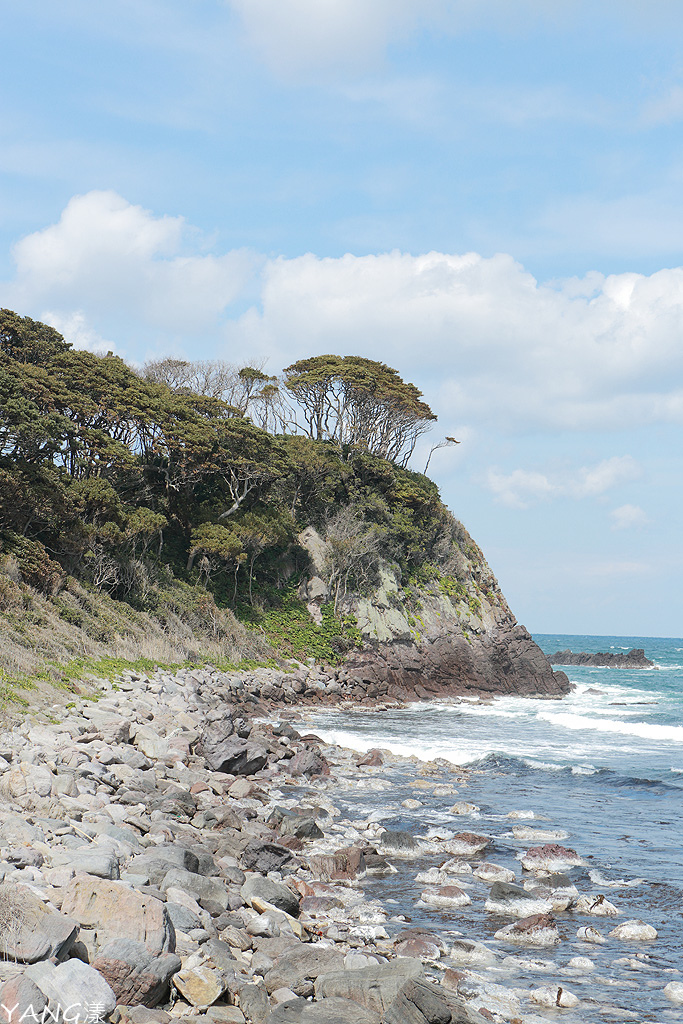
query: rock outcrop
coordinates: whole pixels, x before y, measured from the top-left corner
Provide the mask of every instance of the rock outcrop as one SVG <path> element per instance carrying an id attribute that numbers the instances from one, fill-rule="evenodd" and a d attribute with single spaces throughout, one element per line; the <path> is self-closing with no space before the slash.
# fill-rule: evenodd
<path id="1" fill-rule="evenodd" d="M 396 569 L 382 564 L 377 585 L 369 596 L 349 596 L 345 600 L 345 609 L 354 616 L 363 639 L 362 649 L 349 652 L 341 678 L 365 684 L 371 696 L 387 695 L 404 701 L 454 695 L 513 695 L 558 698 L 571 690 L 565 673 L 554 671 L 549 661 L 527 631 L 516 620 L 480 550 L 460 526 L 466 541 L 461 546 L 465 552 L 450 574 L 436 570 L 432 579 L 402 584 Z M 325 543 L 310 526 L 299 537 L 299 542 L 308 550 L 315 576 L 302 585 L 302 595 L 314 591 L 320 601 Z M 309 602 L 309 610 L 313 616 L 317 607 Z"/>
<path id="2" fill-rule="evenodd" d="M 589 666 L 628 669 L 649 669 L 655 667 L 653 662 L 648 659 L 645 655 L 644 649 L 634 649 L 624 653 L 600 652 L 595 653 L 587 652 L 573 652 L 569 650 L 559 651 L 548 657 L 549 661 L 553 664 L 573 666 Z"/>

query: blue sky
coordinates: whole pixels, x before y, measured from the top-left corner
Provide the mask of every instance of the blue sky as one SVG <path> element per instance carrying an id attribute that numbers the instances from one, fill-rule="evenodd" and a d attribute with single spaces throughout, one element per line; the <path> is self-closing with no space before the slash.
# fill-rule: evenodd
<path id="1" fill-rule="evenodd" d="M 0 304 L 52 323 L 77 345 L 115 350 L 133 362 L 161 354 L 266 360 L 272 373 L 299 356 L 332 350 L 383 359 L 420 386 L 440 418 L 432 440 L 456 432 L 463 444 L 435 453 L 430 468 L 450 506 L 481 544 L 517 616 L 533 631 L 681 634 L 681 424 L 683 417 L 683 14 L 674 0 L 579 3 L 572 0 L 330 0 L 123 0 L 115 5 L 24 0 L 3 9 L 4 64 L 0 96 Z"/>

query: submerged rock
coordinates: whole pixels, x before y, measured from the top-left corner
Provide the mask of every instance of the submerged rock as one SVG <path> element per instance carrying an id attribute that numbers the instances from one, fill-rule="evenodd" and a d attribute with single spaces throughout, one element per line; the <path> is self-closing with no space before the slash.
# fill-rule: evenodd
<path id="1" fill-rule="evenodd" d="M 658 934 L 655 928 L 637 919 L 631 919 L 620 924 L 608 933 L 610 937 L 613 937 L 625 942 L 634 941 L 638 942 L 643 941 L 651 941 L 657 938 Z"/>
<path id="2" fill-rule="evenodd" d="M 494 937 L 499 940 L 503 940 L 519 945 L 529 945 L 543 947 L 556 945 L 561 941 L 559 933 L 553 917 L 549 914 L 536 914 L 506 926 L 496 932 Z"/>

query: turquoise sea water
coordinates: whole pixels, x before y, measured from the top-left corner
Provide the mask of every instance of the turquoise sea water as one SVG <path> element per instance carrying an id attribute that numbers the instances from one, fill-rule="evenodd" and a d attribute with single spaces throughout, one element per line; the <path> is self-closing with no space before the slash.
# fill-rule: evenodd
<path id="1" fill-rule="evenodd" d="M 481 807 L 479 819 L 457 821 L 456 826 L 494 836 L 495 848 L 486 858 L 519 869 L 517 854 L 528 845 L 512 839 L 508 811 L 527 810 L 570 835 L 563 843 L 577 850 L 587 863 L 571 874 L 581 892 L 603 893 L 623 910 L 619 920 L 638 917 L 659 929 L 659 941 L 645 951 L 642 969 L 618 967 L 612 981 L 625 1020 L 661 1021 L 683 1019 L 683 1012 L 659 995 L 667 980 L 683 980 L 683 976 L 683 941 L 683 640 L 671 638 L 536 635 L 536 641 L 547 654 L 559 650 L 619 652 L 640 646 L 657 667 L 647 670 L 571 667 L 564 668 L 575 687 L 569 696 L 555 701 L 504 697 L 486 703 L 443 701 L 415 704 L 404 710 L 377 713 L 326 711 L 308 717 L 305 724 L 324 738 L 361 751 L 377 746 L 424 759 L 442 758 L 469 771 L 466 787 L 459 787 L 460 797 Z M 423 830 L 454 823 L 448 809 L 454 798 L 425 800 L 424 808 L 407 816 L 395 802 L 387 803 L 387 827 Z M 605 971 L 614 960 L 633 958 L 637 948 L 624 949 L 612 942 L 607 947 L 559 946 L 553 957 L 595 955 Z M 382 808 L 382 797 L 361 793 L 349 798 L 348 813 Z M 596 924 L 606 933 L 617 921 L 566 919 L 563 934 L 570 939 L 579 924 Z M 469 935 L 488 941 L 492 938 L 479 913 L 471 915 Z M 396 775 L 396 796 L 410 794 L 411 771 Z M 407 879 L 403 900 L 412 898 Z M 575 1019 L 594 1019 L 581 1013 Z"/>

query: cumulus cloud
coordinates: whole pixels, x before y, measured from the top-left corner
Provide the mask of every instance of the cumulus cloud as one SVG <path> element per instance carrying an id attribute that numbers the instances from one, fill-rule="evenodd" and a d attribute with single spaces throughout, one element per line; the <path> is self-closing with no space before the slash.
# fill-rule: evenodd
<path id="1" fill-rule="evenodd" d="M 93 191 L 70 199 L 58 222 L 21 239 L 14 248 L 16 279 L 3 289 L 5 304 L 21 310 L 49 310 L 53 323 L 59 320 L 75 329 L 75 340 L 82 336 L 84 323 L 112 316 L 189 337 L 214 326 L 216 319 L 242 291 L 253 270 L 253 257 L 241 250 L 218 256 L 196 253 L 198 234 L 189 230 L 182 217 L 157 216 L 111 191 Z M 80 327 L 73 318 L 81 317 Z"/>
<path id="2" fill-rule="evenodd" d="M 567 497 L 577 500 L 602 495 L 613 487 L 634 479 L 640 475 L 640 467 L 632 456 L 614 456 L 593 466 L 583 467 L 577 470 L 551 474 L 519 469 L 507 474 L 494 469 L 489 470 L 485 480 L 486 485 L 499 502 L 511 507 L 526 508 L 535 502 L 560 497 Z M 633 509 L 635 506 L 623 506 L 623 509 Z"/>
<path id="3" fill-rule="evenodd" d="M 275 358 L 326 351 L 360 351 L 372 357 L 386 359 L 439 388 L 439 407 L 455 411 L 458 418 L 514 427 L 581 429 L 622 426 L 636 422 L 683 421 L 683 267 L 660 271 L 650 276 L 628 273 L 606 277 L 594 272 L 585 279 L 541 284 L 508 254 L 485 258 L 475 253 L 457 255 L 434 252 L 418 256 L 394 252 L 385 254 L 322 259 L 310 254 L 294 259 L 275 259 L 265 266 L 260 307 L 249 310 L 234 328 L 238 338 Z"/>
<path id="4" fill-rule="evenodd" d="M 85 347 L 121 348 L 138 359 L 153 347 L 180 352 L 234 356 L 235 351 L 267 359 L 275 370 L 302 356 L 325 352 L 358 353 L 387 362 L 421 387 L 443 420 L 476 429 L 533 430 L 613 429 L 655 422 L 683 422 L 683 268 L 663 269 L 649 276 L 633 273 L 605 276 L 596 272 L 568 280 L 540 283 L 509 255 L 392 252 L 366 256 L 267 258 L 241 251 L 207 252 L 204 238 L 180 217 L 156 215 L 112 192 L 93 192 L 71 199 L 57 222 L 20 240 L 14 248 L 16 275 L 0 287 L 0 304 L 63 326 L 70 340 Z M 542 496 L 544 483 L 534 478 L 511 490 Z"/>
<path id="5" fill-rule="evenodd" d="M 616 508 L 610 513 L 613 523 L 613 529 L 617 530 L 639 528 L 649 524 L 650 520 L 646 513 L 640 506 L 631 504 L 626 504 Z"/>

